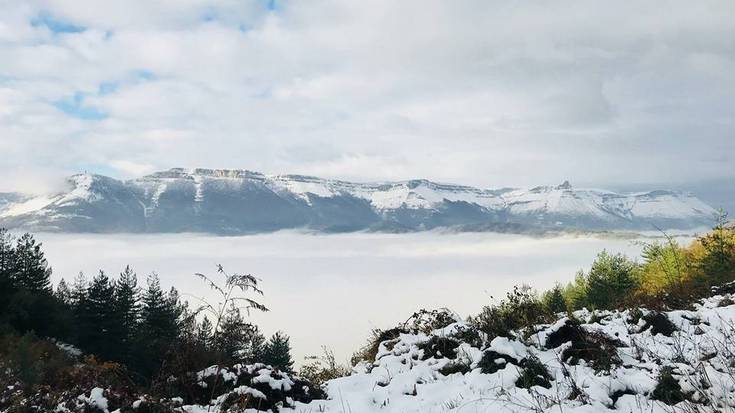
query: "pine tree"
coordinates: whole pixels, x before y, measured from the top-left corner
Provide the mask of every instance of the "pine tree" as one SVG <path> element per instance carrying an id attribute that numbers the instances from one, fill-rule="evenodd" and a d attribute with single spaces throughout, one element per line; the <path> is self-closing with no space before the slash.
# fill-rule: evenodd
<path id="1" fill-rule="evenodd" d="M 587 276 L 587 300 L 591 306 L 600 309 L 608 309 L 615 308 L 621 305 L 623 301 L 638 286 L 638 280 L 636 275 L 637 265 L 625 256 L 621 254 L 610 255 L 607 251 L 603 250 L 596 258 Z"/>
<path id="2" fill-rule="evenodd" d="M 208 349 L 212 344 L 213 325 L 206 314 L 202 321 L 199 325 L 197 331 L 197 335 L 196 340 L 198 345 L 204 349 Z"/>
<path id="3" fill-rule="evenodd" d="M 243 346 L 246 339 L 245 322 L 240 310 L 232 303 L 228 309 L 220 323 L 218 332 L 215 339 L 217 348 L 223 355 L 226 361 L 229 363 L 239 360 L 239 354 Z"/>
<path id="4" fill-rule="evenodd" d="M 119 333 L 121 322 L 114 308 L 114 285 L 104 272 L 100 271 L 97 276 L 93 278 L 89 287 L 84 308 L 85 312 L 82 318 L 83 324 L 79 327 L 84 330 L 82 346 L 87 350 L 107 360 L 119 360 Z"/>
<path id="5" fill-rule="evenodd" d="M 140 301 L 140 290 L 137 285 L 137 276 L 133 270 L 127 265 L 114 285 L 114 309 L 120 322 L 119 331 L 115 331 L 119 336 L 122 361 L 129 361 L 132 350 L 132 344 L 139 320 L 141 310 Z"/>
<path id="6" fill-rule="evenodd" d="M 178 295 L 175 291 L 166 295 L 160 287 L 160 282 L 156 274 L 152 274 L 148 279 L 147 289 L 143 292 L 139 334 L 136 336 L 135 367 L 145 376 L 150 377 L 161 365 L 162 361 L 174 342 L 178 334 Z"/>
<path id="7" fill-rule="evenodd" d="M 294 363 L 291 356 L 290 338 L 282 332 L 278 331 L 270 338 L 264 349 L 264 363 L 282 371 L 289 373 L 293 372 L 293 365 Z"/>
<path id="8" fill-rule="evenodd" d="M 566 301 L 564 297 L 562 287 L 557 283 L 552 289 L 546 292 L 543 296 L 543 301 L 544 305 L 548 311 L 555 314 L 567 311 L 567 306 Z"/>
<path id="9" fill-rule="evenodd" d="M 17 240 L 15 251 L 15 259 L 13 271 L 13 276 L 18 287 L 26 290 L 32 293 L 45 292 L 51 293 L 50 279 L 51 270 L 48 266 L 47 262 L 41 249 L 41 244 L 36 242 L 31 234 L 26 233 Z"/>
<path id="10" fill-rule="evenodd" d="M 81 348 L 85 340 L 86 332 L 83 328 L 86 321 L 86 306 L 88 283 L 86 278 L 83 272 L 79 272 L 74 278 L 71 289 L 71 307 L 72 319 L 75 327 L 73 333 L 72 340 Z"/>
<path id="11" fill-rule="evenodd" d="M 13 272 L 15 257 L 15 250 L 13 246 L 13 239 L 6 229 L 0 229 L 0 320 L 6 317 L 5 309 L 10 298 L 16 289 L 14 281 Z"/>
<path id="12" fill-rule="evenodd" d="M 72 302 L 72 293 L 65 280 L 62 278 L 59 282 L 57 286 L 54 294 L 57 300 L 62 304 L 66 306 L 71 306 Z"/>

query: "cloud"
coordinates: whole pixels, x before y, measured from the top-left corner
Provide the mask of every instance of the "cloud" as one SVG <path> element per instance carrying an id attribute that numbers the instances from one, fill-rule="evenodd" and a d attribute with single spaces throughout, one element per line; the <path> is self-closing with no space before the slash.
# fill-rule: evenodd
<path id="1" fill-rule="evenodd" d="M 213 237 L 182 234 L 149 236 L 39 234 L 39 239 L 54 270 L 53 281 L 64 278 L 68 281 L 82 270 L 89 278 L 101 270 L 114 277 L 128 264 L 138 272 L 140 284 L 145 285 L 144 277 L 152 272 L 159 273 L 164 287 L 175 286 L 192 305 L 196 300 L 189 294 L 214 300 L 216 296 L 192 274 L 200 272 L 214 275 L 217 262 L 229 271 L 251 273 L 260 278 L 265 294 L 262 300 L 272 310 L 265 314 L 254 314 L 256 323 L 269 334 L 281 328 L 291 336 L 296 361 L 301 362 L 304 356 L 317 354 L 323 344 L 332 347 L 340 360 L 346 359 L 361 346 L 372 328 L 389 328 L 404 320 L 419 308 L 429 309 L 447 307 L 464 316 L 476 314 L 494 298 L 499 299 L 516 284 L 526 283 L 540 290 L 551 288 L 554 283 L 572 281 L 577 270 L 588 267 L 598 252 L 604 248 L 637 256 L 642 247 L 627 240 L 569 237 L 542 239 L 496 234 L 355 234 L 318 236 L 289 232 L 241 237 Z M 311 323 L 315 315 L 319 315 L 320 323 Z"/>
<path id="2" fill-rule="evenodd" d="M 349 2 L 322 0 L 276 2 L 223 0 L 148 1 L 12 0 L 0 4 L 0 145 L 10 160 L 0 164 L 2 177 L 41 168 L 63 174 L 93 165 L 112 167 L 123 178 L 137 171 L 183 166 L 232 167 L 276 173 L 305 173 L 364 180 L 426 178 L 485 186 L 530 185 L 560 182 L 565 179 L 581 184 L 616 185 L 628 182 L 662 185 L 735 177 L 735 141 L 731 135 L 735 116 L 735 5 L 730 1 L 649 3 L 592 1 L 560 4 L 471 1 Z M 26 185 L 3 179 L 0 190 L 28 189 Z"/>

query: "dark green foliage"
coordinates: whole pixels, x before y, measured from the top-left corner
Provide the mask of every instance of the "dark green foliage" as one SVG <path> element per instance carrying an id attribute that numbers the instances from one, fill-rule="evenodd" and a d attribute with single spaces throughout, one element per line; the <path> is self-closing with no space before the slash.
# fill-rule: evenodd
<path id="1" fill-rule="evenodd" d="M 678 330 L 665 314 L 653 311 L 642 317 L 645 323 L 641 330 L 644 331 L 649 328 L 651 329 L 651 335 L 661 334 L 670 338 L 674 332 Z"/>
<path id="2" fill-rule="evenodd" d="M 271 366 L 276 369 L 289 373 L 293 372 L 293 365 L 294 363 L 291 356 L 290 338 L 282 332 L 278 331 L 270 338 L 265 346 L 263 353 L 263 362 L 266 364 Z"/>
<path id="3" fill-rule="evenodd" d="M 431 310 L 422 309 L 413 314 L 404 324 L 403 328 L 413 333 L 419 333 L 430 334 L 432 331 L 443 328 L 458 321 L 450 310 L 444 308 Z"/>
<path id="4" fill-rule="evenodd" d="M 21 333 L 32 331 L 39 335 L 54 335 L 63 338 L 69 329 L 65 319 L 65 313 L 63 306 L 54 296 L 50 284 L 51 272 L 40 246 L 30 234 L 25 234 L 16 240 L 5 230 L 0 230 L 0 329 L 11 329 Z"/>
<path id="5" fill-rule="evenodd" d="M 705 255 L 699 263 L 700 269 L 711 278 L 711 284 L 716 285 L 735 279 L 735 228 L 727 227 L 727 213 L 721 210 L 716 218 L 716 223 L 711 232 L 699 238 L 699 241 L 702 245 L 705 251 Z"/>
<path id="6" fill-rule="evenodd" d="M 174 343 L 179 333 L 178 324 L 180 312 L 178 304 L 178 293 L 173 288 L 168 295 L 164 293 L 160 286 L 160 282 L 156 274 L 152 274 L 148 279 L 148 285 L 142 296 L 142 304 L 139 331 L 135 339 L 132 366 L 145 377 L 152 377 L 153 373 L 160 368 L 162 362 Z"/>
<path id="7" fill-rule="evenodd" d="M 432 336 L 431 339 L 418 345 L 419 349 L 423 350 L 423 355 L 422 360 L 426 360 L 430 358 L 440 359 L 441 358 L 456 359 L 457 355 L 456 351 L 460 344 L 457 340 L 446 337 Z"/>
<path id="8" fill-rule="evenodd" d="M 636 277 L 636 264 L 623 255 L 619 254 L 612 255 L 603 250 L 597 257 L 586 277 L 587 289 L 586 302 L 593 308 L 605 309 L 616 308 L 622 305 L 624 301 L 634 290 L 638 284 Z"/>
<path id="9" fill-rule="evenodd" d="M 567 311 L 567 305 L 566 300 L 564 297 L 563 290 L 560 284 L 557 283 L 552 289 L 545 292 L 542 296 L 542 301 L 545 308 L 547 312 L 554 314 L 562 313 Z"/>
<path id="10" fill-rule="evenodd" d="M 518 360 L 508 355 L 495 352 L 490 350 L 483 352 L 483 356 L 478 365 L 481 369 L 482 373 L 488 374 L 492 374 L 504 369 L 510 364 L 515 366 L 520 369 L 520 374 L 515 383 L 517 387 L 529 389 L 534 386 L 541 386 L 546 388 L 550 388 L 553 379 L 546 368 L 537 357 L 531 356 Z"/>
<path id="11" fill-rule="evenodd" d="M 120 336 L 120 323 L 119 314 L 115 311 L 114 300 L 114 285 L 104 272 L 100 271 L 92 280 L 87 292 L 86 299 L 80 315 L 78 327 L 80 331 L 79 344 L 88 351 L 99 356 L 103 359 L 108 360 L 116 359 L 119 354 Z"/>
<path id="12" fill-rule="evenodd" d="M 0 229 L 0 314 L 4 313 L 9 299 L 15 290 L 15 284 L 13 281 L 13 264 L 15 260 L 15 250 L 12 242 L 13 239 L 6 229 Z"/>
<path id="13" fill-rule="evenodd" d="M 48 266 L 47 262 L 41 249 L 41 244 L 37 243 L 31 234 L 26 233 L 17 240 L 12 267 L 13 277 L 17 288 L 26 290 L 32 293 L 46 292 L 51 293 L 50 279 L 51 270 Z"/>
<path id="14" fill-rule="evenodd" d="M 571 345 L 564 350 L 561 355 L 562 360 L 571 364 L 576 364 L 583 360 L 592 366 L 597 371 L 608 370 L 614 365 L 619 365 L 621 362 L 617 354 L 617 347 L 622 347 L 623 343 L 611 338 L 600 332 L 594 332 L 588 331 L 582 328 L 577 321 L 568 320 L 564 325 L 555 331 L 548 335 L 545 345 L 549 349 L 556 348 L 567 342 L 571 342 Z"/>
<path id="15" fill-rule="evenodd" d="M 214 340 L 214 347 L 222 354 L 223 360 L 228 363 L 252 363 L 263 360 L 265 349 L 265 338 L 256 326 L 250 323 L 247 323 L 241 313 L 240 309 L 233 305 L 231 305 L 220 324 L 219 331 Z M 205 330 L 210 328 L 204 325 Z M 204 331 L 199 332 L 204 335 Z"/>
<path id="16" fill-rule="evenodd" d="M 451 337 L 461 342 L 467 343 L 473 347 L 478 348 L 482 348 L 483 344 L 483 339 L 479 330 L 471 326 L 459 326 L 451 335 Z"/>
<path id="17" fill-rule="evenodd" d="M 677 379 L 673 375 L 673 369 L 670 367 L 663 367 L 659 373 L 657 385 L 651 395 L 652 400 L 657 400 L 669 405 L 674 405 L 687 399 Z"/>
<path id="18" fill-rule="evenodd" d="M 623 390 L 617 390 L 610 395 L 610 399 L 612 400 L 612 408 L 615 408 L 615 406 L 618 400 L 624 395 L 636 395 L 637 393 L 633 390 L 627 388 Z"/>
<path id="19" fill-rule="evenodd" d="M 196 341 L 203 349 L 207 349 L 214 344 L 212 342 L 213 336 L 213 326 L 208 317 L 205 315 L 197 330 Z"/>
<path id="20" fill-rule="evenodd" d="M 516 286 L 513 291 L 508 293 L 506 299 L 495 306 L 486 306 L 480 314 L 471 320 L 473 325 L 488 335 L 489 339 L 499 336 L 510 337 L 512 331 L 547 322 L 553 318 L 553 314 L 547 311 L 544 305 L 530 288 L 526 286 Z"/>
<path id="21" fill-rule="evenodd" d="M 553 379 L 548 371 L 538 358 L 534 357 L 525 358 L 521 363 L 522 369 L 519 377 L 515 383 L 517 387 L 522 388 L 529 389 L 534 386 L 540 386 L 546 388 L 551 388 L 551 382 Z"/>
<path id="22" fill-rule="evenodd" d="M 71 290 L 64 279 L 62 278 L 59 282 L 54 292 L 54 295 L 58 301 L 62 304 L 66 306 L 71 306 L 72 302 L 72 295 Z"/>
<path id="23" fill-rule="evenodd" d="M 115 318 L 119 325 L 116 330 L 119 337 L 121 354 L 119 356 L 120 361 L 129 362 L 131 359 L 131 355 L 132 345 L 136 334 L 140 316 L 141 308 L 140 301 L 140 290 L 137 284 L 137 276 L 133 270 L 127 265 L 114 284 L 114 304 Z"/>
<path id="24" fill-rule="evenodd" d="M 380 344 L 384 342 L 398 339 L 401 334 L 408 333 L 408 331 L 401 327 L 397 327 L 386 330 L 374 329 L 372 332 L 367 344 L 353 355 L 350 362 L 355 365 L 362 361 L 370 363 L 373 363 L 379 351 Z"/>
<path id="25" fill-rule="evenodd" d="M 442 375 L 447 376 L 458 373 L 465 374 L 472 370 L 471 369 L 469 364 L 455 361 L 448 363 L 439 370 Z"/>
<path id="26" fill-rule="evenodd" d="M 484 352 L 482 357 L 478 365 L 482 373 L 488 374 L 492 374 L 505 368 L 508 364 L 519 365 L 521 361 L 507 355 L 498 353 L 491 350 L 489 350 Z"/>

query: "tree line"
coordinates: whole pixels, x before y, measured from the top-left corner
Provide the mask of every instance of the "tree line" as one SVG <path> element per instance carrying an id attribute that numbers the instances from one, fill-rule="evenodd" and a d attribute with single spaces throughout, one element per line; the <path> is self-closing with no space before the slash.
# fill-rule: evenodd
<path id="1" fill-rule="evenodd" d="M 169 374 L 171 370 L 193 371 L 215 364 L 225 364 L 261 362 L 290 373 L 293 367 L 289 337 L 279 331 L 267 340 L 257 326 L 247 321 L 239 308 L 234 302 L 221 312 L 221 317 L 213 320 L 191 309 L 174 287 L 165 292 L 156 273 L 147 276 L 144 287 L 139 286 L 137 274 L 128 266 L 114 279 L 102 270 L 89 280 L 80 272 L 69 285 L 62 277 L 54 289 L 51 282 L 52 269 L 46 260 L 41 244 L 29 233 L 16 237 L 6 230 L 0 228 L 0 334 L 33 334 L 43 337 L 49 337 L 73 344 L 86 353 L 93 354 L 101 360 L 122 363 L 140 382 L 150 382 L 163 373 Z"/>

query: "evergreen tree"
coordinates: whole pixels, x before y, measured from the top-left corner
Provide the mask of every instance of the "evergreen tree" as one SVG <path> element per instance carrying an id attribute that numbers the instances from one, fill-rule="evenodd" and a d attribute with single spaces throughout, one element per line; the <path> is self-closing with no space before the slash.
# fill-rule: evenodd
<path id="1" fill-rule="evenodd" d="M 59 323 L 57 303 L 54 297 L 50 282 L 51 272 L 40 246 L 30 234 L 25 234 L 16 240 L 14 249 L 9 246 L 11 239 L 5 230 L 0 236 L 1 271 L 0 284 L 4 284 L 0 299 L 2 299 L 2 317 L 9 326 L 21 333 L 32 331 L 41 336 L 54 335 L 60 337 L 64 334 L 63 325 Z"/>
<path id="2" fill-rule="evenodd" d="M 130 358 L 134 336 L 137 328 L 141 310 L 140 305 L 140 290 L 137 285 L 137 276 L 133 270 L 127 265 L 114 285 L 114 309 L 118 318 L 120 323 L 119 328 L 116 332 L 119 336 L 121 353 L 121 359 L 127 362 Z"/>
<path id="3" fill-rule="evenodd" d="M 57 286 L 54 294 L 57 300 L 62 304 L 66 306 L 71 306 L 72 302 L 72 292 L 63 278 L 59 282 Z"/>
<path id="4" fill-rule="evenodd" d="M 135 366 L 144 376 L 149 377 L 160 367 L 162 361 L 174 342 L 178 334 L 178 295 L 173 292 L 167 295 L 162 291 L 157 274 L 152 274 L 148 279 L 148 285 L 142 297 L 141 319 L 139 333 L 136 338 Z"/>
<path id="5" fill-rule="evenodd" d="M 36 242 L 31 234 L 26 233 L 19 238 L 16 243 L 13 276 L 18 287 L 26 290 L 32 293 L 45 292 L 51 293 L 50 279 L 51 270 L 48 266 L 47 262 L 41 249 L 41 244 Z"/>
<path id="6" fill-rule="evenodd" d="M 88 283 L 86 277 L 83 272 L 80 271 L 75 277 L 72 284 L 71 293 L 71 302 L 74 307 L 80 307 L 86 299 L 87 293 Z"/>
<path id="7" fill-rule="evenodd" d="M 587 275 L 587 300 L 590 305 L 600 309 L 610 309 L 620 306 L 625 298 L 637 287 L 638 281 L 636 274 L 637 265 L 622 254 L 610 255 L 607 251 L 603 250 L 597 257 Z"/>
<path id="8" fill-rule="evenodd" d="M 196 339 L 197 343 L 201 348 L 205 349 L 209 349 L 212 344 L 213 325 L 206 314 L 202 321 L 199 325 L 197 331 L 197 335 Z"/>
<path id="9" fill-rule="evenodd" d="M 290 338 L 282 332 L 278 331 L 270 338 L 264 349 L 263 362 L 279 370 L 290 373 L 293 372 L 293 365 L 294 363 L 291 356 Z"/>
<path id="10" fill-rule="evenodd" d="M 83 331 L 83 348 L 94 354 L 101 356 L 104 360 L 119 360 L 119 334 L 121 321 L 114 307 L 115 291 L 113 283 L 104 272 L 100 271 L 97 276 L 93 278 L 88 290 L 84 306 L 84 313 L 82 317 L 82 325 L 78 327 Z"/>
<path id="11" fill-rule="evenodd" d="M 0 324 L 2 324 L 2 320 L 7 319 L 7 314 L 6 309 L 9 301 L 16 288 L 13 277 L 13 270 L 15 258 L 15 250 L 13 246 L 13 239 L 6 229 L 0 229 Z"/>
<path id="12" fill-rule="evenodd" d="M 85 324 L 87 321 L 87 314 L 86 309 L 88 286 L 88 282 L 83 272 L 79 272 L 74 278 L 71 289 L 71 313 L 73 322 L 75 327 L 72 333 L 72 339 L 78 346 L 83 347 L 84 342 L 86 342 L 86 335 Z"/>
<path id="13" fill-rule="evenodd" d="M 567 306 L 566 301 L 564 297 L 563 291 L 561 286 L 557 283 L 552 289 L 543 294 L 543 303 L 547 310 L 548 311 L 554 314 L 567 311 Z"/>
<path id="14" fill-rule="evenodd" d="M 240 361 L 240 355 L 247 338 L 246 324 L 239 308 L 238 309 L 233 302 L 228 308 L 224 316 L 220 322 L 219 329 L 215 338 L 217 348 L 223 355 L 226 362 L 230 363 Z"/>
<path id="15" fill-rule="evenodd" d="M 230 363 L 252 363 L 262 361 L 264 350 L 265 337 L 261 334 L 257 326 L 245 321 L 240 309 L 232 302 L 220 323 L 219 330 L 215 338 L 215 345 L 217 349 L 223 356 L 225 362 Z"/>
<path id="16" fill-rule="evenodd" d="M 711 232 L 699 238 L 699 242 L 704 246 L 705 254 L 699 265 L 701 269 L 707 277 L 711 284 L 717 285 L 735 278 L 735 228 L 727 226 L 727 214 L 724 210 L 720 210 L 716 218 L 716 223 Z"/>

